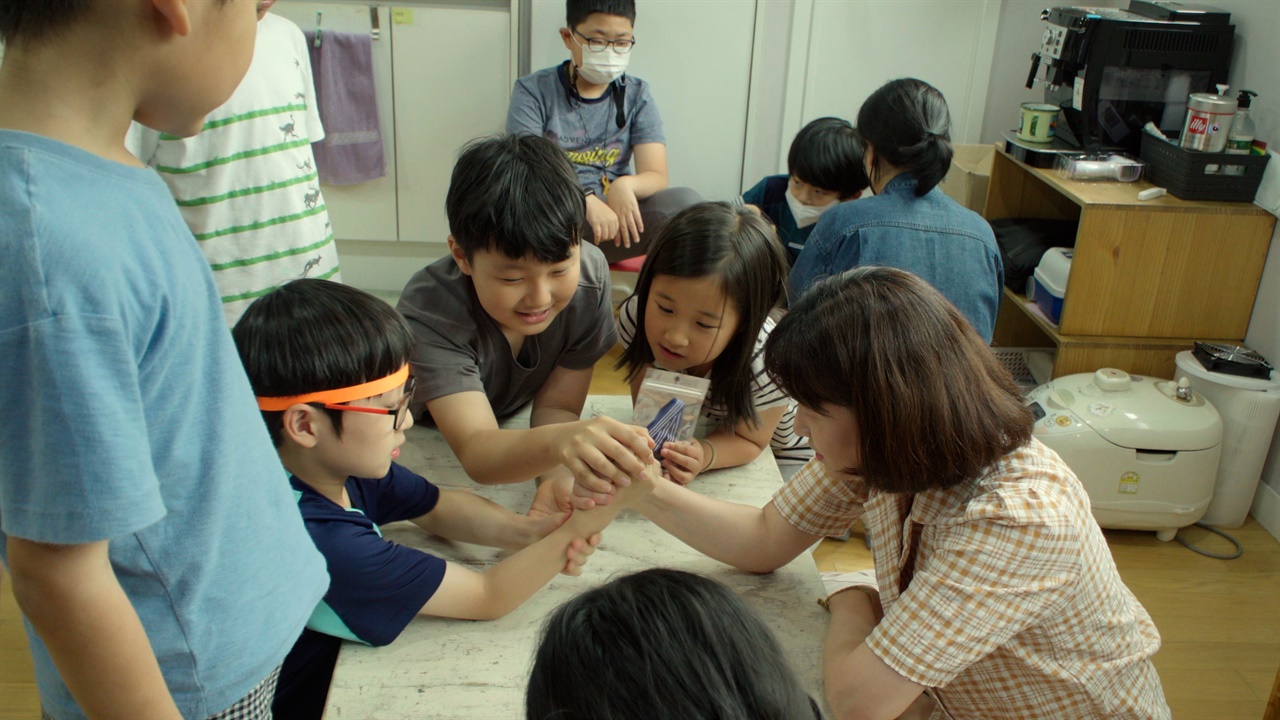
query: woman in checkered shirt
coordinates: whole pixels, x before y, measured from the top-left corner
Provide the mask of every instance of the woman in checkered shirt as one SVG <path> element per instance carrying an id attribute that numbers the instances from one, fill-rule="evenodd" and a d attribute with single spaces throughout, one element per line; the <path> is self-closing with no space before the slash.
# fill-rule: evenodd
<path id="1" fill-rule="evenodd" d="M 897 269 L 864 266 L 819 282 L 778 324 L 766 346 L 766 368 L 786 393 L 800 403 L 796 428 L 808 437 L 817 455 L 763 509 L 705 498 L 672 483 L 661 483 L 638 509 L 657 524 L 707 555 L 750 572 L 768 572 L 786 564 L 822 537 L 839 533 L 861 517 L 875 558 L 876 584 L 850 587 L 823 601 L 832 613 L 823 657 L 827 698 L 837 718 L 896 718 L 914 704 L 954 720 L 1099 720 L 1168 718 L 1170 713 L 1151 659 L 1161 641 L 1151 618 L 1121 580 L 1079 481 L 1059 457 L 1031 436 L 1033 420 L 1015 383 L 961 313 L 921 278 Z"/>

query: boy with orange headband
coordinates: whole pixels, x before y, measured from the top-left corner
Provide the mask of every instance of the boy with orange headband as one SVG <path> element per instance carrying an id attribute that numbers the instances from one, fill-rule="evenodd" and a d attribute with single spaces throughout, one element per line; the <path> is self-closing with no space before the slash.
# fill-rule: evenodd
<path id="1" fill-rule="evenodd" d="M 283 665 L 273 710 L 276 718 L 320 718 L 341 639 L 379 646 L 392 642 L 417 614 L 468 619 L 496 619 L 517 607 L 560 572 L 576 576 L 599 540 L 599 533 L 617 514 L 617 508 L 530 519 L 467 492 L 442 490 L 395 462 L 413 420 L 408 408 L 415 384 L 407 366 L 414 342 L 410 329 L 392 307 L 360 290 L 323 280 L 297 280 L 255 301 L 234 328 L 233 336 L 271 436 L 290 478 L 307 530 L 327 561 L 332 585 Z M 428 532 L 457 541 L 521 550 L 481 574 L 381 537 L 379 525 L 407 519 Z M 652 484 L 646 483 L 622 503 L 641 497 Z"/>

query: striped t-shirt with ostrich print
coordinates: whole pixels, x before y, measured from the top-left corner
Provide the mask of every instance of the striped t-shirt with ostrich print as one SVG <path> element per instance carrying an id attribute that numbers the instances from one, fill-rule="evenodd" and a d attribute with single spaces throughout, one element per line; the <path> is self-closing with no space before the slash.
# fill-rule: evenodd
<path id="1" fill-rule="evenodd" d="M 336 247 L 310 144 L 325 137 L 316 103 L 308 51 L 301 30 L 287 19 L 268 13 L 259 23 L 254 57 L 245 78 L 229 100 L 208 116 L 200 134 L 185 139 L 145 129 L 136 132 L 138 157 L 157 170 L 172 192 L 185 219 L 210 264 L 229 326 L 233 324 L 253 300 L 289 280 L 302 277 L 340 279 Z"/>

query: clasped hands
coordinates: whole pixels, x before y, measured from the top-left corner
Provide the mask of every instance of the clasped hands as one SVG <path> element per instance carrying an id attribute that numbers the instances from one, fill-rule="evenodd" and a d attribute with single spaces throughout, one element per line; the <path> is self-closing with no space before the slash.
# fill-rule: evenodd
<path id="1" fill-rule="evenodd" d="M 645 230 L 639 207 L 639 202 L 626 176 L 615 179 L 610 185 L 607 200 L 590 194 L 586 199 L 586 221 L 592 232 L 596 245 L 612 240 L 615 245 L 629 248 L 632 244 L 640 242 L 640 234 Z"/>

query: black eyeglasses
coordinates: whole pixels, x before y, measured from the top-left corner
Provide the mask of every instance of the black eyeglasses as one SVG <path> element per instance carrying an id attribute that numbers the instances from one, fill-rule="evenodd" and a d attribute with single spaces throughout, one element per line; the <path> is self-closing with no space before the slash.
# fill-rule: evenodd
<path id="1" fill-rule="evenodd" d="M 611 47 L 616 54 L 628 54 L 636 43 L 636 39 L 630 39 L 608 40 L 601 38 L 590 38 L 574 29 L 570 31 L 586 41 L 586 46 L 590 51 L 598 53 L 602 52 Z"/>
<path id="2" fill-rule="evenodd" d="M 416 385 L 416 378 L 411 375 L 404 386 L 404 395 L 394 408 L 384 408 L 355 406 L 344 403 L 323 403 L 324 408 L 333 410 L 359 412 L 370 414 L 387 415 L 394 416 L 393 430 L 397 431 L 401 429 L 409 412 L 408 406 L 413 396 Z"/>

